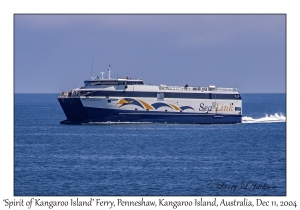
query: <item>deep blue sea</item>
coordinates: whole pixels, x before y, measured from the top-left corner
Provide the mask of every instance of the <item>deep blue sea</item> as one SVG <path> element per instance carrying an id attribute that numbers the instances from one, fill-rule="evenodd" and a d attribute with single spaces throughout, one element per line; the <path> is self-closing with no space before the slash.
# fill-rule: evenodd
<path id="1" fill-rule="evenodd" d="M 14 94 L 14 196 L 48 196 L 52 195 L 65 196 L 133 196 L 147 195 L 168 196 L 219 196 L 239 196 L 286 195 L 286 94 L 241 94 L 243 101 L 243 123 L 227 125 L 131 124 L 63 125 L 59 122 L 66 119 L 57 99 L 58 94 Z"/>

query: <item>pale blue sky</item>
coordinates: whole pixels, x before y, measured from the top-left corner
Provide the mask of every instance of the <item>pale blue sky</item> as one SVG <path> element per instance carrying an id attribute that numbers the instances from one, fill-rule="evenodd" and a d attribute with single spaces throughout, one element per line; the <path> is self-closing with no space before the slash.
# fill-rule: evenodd
<path id="1" fill-rule="evenodd" d="M 282 14 L 272 15 L 154 15 L 28 15 L 14 14 L 14 81 L 16 93 L 58 93 L 82 86 L 84 79 L 90 78 L 93 63 L 93 76 L 101 75 L 100 72 L 105 72 L 106 79 L 108 65 L 112 65 L 112 77 L 123 77 L 142 78 L 146 84 L 189 85 L 202 86 L 213 85 L 221 87 L 238 87 L 241 93 L 284 93 L 286 86 L 286 16 Z"/>

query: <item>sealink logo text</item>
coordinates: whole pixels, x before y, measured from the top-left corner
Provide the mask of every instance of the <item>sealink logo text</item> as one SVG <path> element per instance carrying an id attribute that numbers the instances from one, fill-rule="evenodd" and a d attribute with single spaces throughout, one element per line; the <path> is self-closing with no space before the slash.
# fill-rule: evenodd
<path id="1" fill-rule="evenodd" d="M 199 111 L 212 111 L 212 106 L 205 106 L 204 103 L 201 103 L 200 106 Z"/>
<path id="2" fill-rule="evenodd" d="M 216 106 L 216 111 L 233 111 L 233 107 L 231 103 L 229 106 L 220 106 L 219 108 L 219 103 L 217 103 Z"/>

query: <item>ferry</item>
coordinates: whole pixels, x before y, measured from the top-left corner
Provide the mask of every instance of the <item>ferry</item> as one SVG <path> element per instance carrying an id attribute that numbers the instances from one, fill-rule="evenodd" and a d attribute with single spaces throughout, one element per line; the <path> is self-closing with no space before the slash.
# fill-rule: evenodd
<path id="1" fill-rule="evenodd" d="M 93 77 L 84 81 L 84 86 L 65 92 L 58 96 L 58 100 L 65 114 L 67 119 L 61 122 L 61 124 L 127 123 L 156 123 L 201 124 L 228 124 L 241 123 L 242 119 L 242 100 L 241 96 L 236 88 L 222 88 L 211 85 L 204 87 L 187 85 L 183 86 L 151 85 L 145 85 L 142 79 L 121 78 L 111 79 L 111 66 L 108 67 L 108 78 L 104 79 L 103 76 L 104 72 L 101 72 L 102 76 Z"/>

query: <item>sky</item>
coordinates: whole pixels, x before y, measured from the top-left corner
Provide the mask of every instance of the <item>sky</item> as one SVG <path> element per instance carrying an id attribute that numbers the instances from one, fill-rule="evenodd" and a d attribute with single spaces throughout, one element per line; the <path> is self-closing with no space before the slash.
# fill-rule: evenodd
<path id="1" fill-rule="evenodd" d="M 108 78 L 107 69 L 110 64 L 112 78 L 123 78 L 127 75 L 133 79 L 142 78 L 145 84 L 180 86 L 187 84 L 191 86 L 203 86 L 214 85 L 218 87 L 237 87 L 241 93 L 286 93 L 286 14 L 282 13 L 274 14 L 162 14 L 77 14 L 69 14 L 60 15 L 54 14 L 27 14 L 17 13 L 13 15 L 14 27 L 14 93 L 58 93 L 83 86 L 83 81 L 93 76 L 99 76 L 101 72 L 105 72 L 104 78 Z"/>

